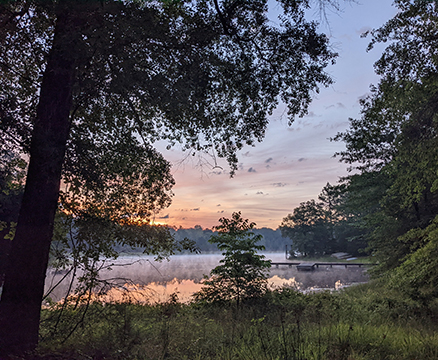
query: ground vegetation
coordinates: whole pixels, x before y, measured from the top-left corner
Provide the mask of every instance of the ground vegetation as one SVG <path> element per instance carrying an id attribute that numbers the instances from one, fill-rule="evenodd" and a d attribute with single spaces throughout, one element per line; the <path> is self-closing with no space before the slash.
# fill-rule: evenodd
<path id="1" fill-rule="evenodd" d="M 244 300 L 238 309 L 231 305 L 180 304 L 175 293 L 167 302 L 153 305 L 141 305 L 129 302 L 106 304 L 95 303 L 89 305 L 86 313 L 79 324 L 74 321 L 85 305 L 71 305 L 63 311 L 70 317 L 68 321 L 56 323 L 58 309 L 44 310 L 41 332 L 42 340 L 38 349 L 39 359 L 160 359 L 233 359 L 237 358 L 256 359 L 345 360 L 352 359 L 375 360 L 394 359 L 403 360 L 414 359 L 431 360 L 437 358 L 438 340 L 436 333 L 436 317 L 431 316 L 430 310 L 393 289 L 389 289 L 381 282 L 375 282 L 332 293 L 303 294 L 290 287 L 268 292 L 261 298 Z M 71 331 L 75 324 L 77 330 Z"/>

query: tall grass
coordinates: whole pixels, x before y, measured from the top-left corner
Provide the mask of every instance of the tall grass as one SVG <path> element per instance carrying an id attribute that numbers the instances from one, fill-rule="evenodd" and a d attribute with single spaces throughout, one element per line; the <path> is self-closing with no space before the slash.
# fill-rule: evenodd
<path id="1" fill-rule="evenodd" d="M 375 359 L 420 360 L 438 359 L 438 328 L 434 312 L 403 298 L 396 292 L 385 289 L 378 281 L 333 293 L 327 292 L 305 295 L 292 289 L 282 289 L 268 293 L 263 298 L 247 301 L 238 307 L 231 303 L 221 306 L 194 304 L 185 305 L 178 303 L 176 296 L 171 297 L 167 303 L 146 306 L 128 302 L 108 304 L 91 303 L 84 316 L 80 313 L 81 307 L 70 306 L 64 309 L 65 321 L 59 321 L 56 316 L 59 309 L 44 310 L 39 351 L 41 358 L 60 359 L 198 359 L 225 360 L 229 359 L 268 360 L 368 360 Z M 82 321 L 76 324 L 78 313 Z M 69 335 L 73 326 L 77 329 Z"/>

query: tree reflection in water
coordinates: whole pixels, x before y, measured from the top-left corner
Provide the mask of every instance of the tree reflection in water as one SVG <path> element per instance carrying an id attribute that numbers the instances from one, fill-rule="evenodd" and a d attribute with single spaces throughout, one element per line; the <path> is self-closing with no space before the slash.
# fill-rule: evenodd
<path id="1" fill-rule="evenodd" d="M 210 270 L 219 264 L 222 254 L 202 254 L 198 255 L 175 255 L 169 261 L 155 262 L 152 256 L 136 255 L 124 255 L 115 260 L 108 262 L 113 265 L 111 270 L 102 270 L 100 278 L 116 285 L 107 292 L 101 300 L 106 301 L 130 301 L 142 303 L 151 303 L 167 301 L 171 295 L 176 293 L 180 302 L 189 302 L 193 293 L 200 290 L 204 274 L 209 274 Z M 317 291 L 321 289 L 338 289 L 343 286 L 367 281 L 368 277 L 364 268 L 348 267 L 320 267 L 311 272 L 298 271 L 295 266 L 271 267 L 269 283 L 271 288 L 286 286 L 290 286 L 302 291 Z M 69 285 L 69 276 L 49 295 L 53 301 L 59 301 L 64 297 Z M 64 274 L 56 273 L 53 269 L 49 269 L 46 280 L 46 291 L 50 288 L 50 284 L 56 284 Z M 266 257 L 275 262 L 284 262 L 284 253 L 266 253 Z"/>

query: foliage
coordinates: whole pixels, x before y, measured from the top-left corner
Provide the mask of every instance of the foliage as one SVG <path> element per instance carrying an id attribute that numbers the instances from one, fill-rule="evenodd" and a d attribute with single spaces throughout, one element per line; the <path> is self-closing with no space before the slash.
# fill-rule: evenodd
<path id="1" fill-rule="evenodd" d="M 262 139 L 268 115 L 276 106 L 279 97 L 289 105 L 289 116 L 304 114 L 310 101 L 310 90 L 331 82 L 322 69 L 336 56 L 327 49 L 327 37 L 316 33 L 316 25 L 303 20 L 305 4 L 283 5 L 286 16 L 281 18 L 280 26 L 271 27 L 265 11 L 267 5 L 262 2 L 232 7 L 225 3 L 215 6 L 203 1 L 190 5 L 185 3 L 144 5 L 136 2 L 71 3 L 21 0 L 2 4 L 2 70 L 0 74 L 2 89 L 0 105 L 2 144 L 28 154 L 34 118 L 44 72 L 54 35 L 56 17 L 68 8 L 72 15 L 81 18 L 80 41 L 74 41 L 74 30 L 63 41 L 77 47 L 68 49 L 68 53 L 76 63 L 76 74 L 70 118 L 70 134 L 63 170 L 62 208 L 68 211 L 87 208 L 93 216 L 109 217 L 118 221 L 131 217 L 150 218 L 154 212 L 170 204 L 172 181 L 169 163 L 151 146 L 157 139 L 168 139 L 170 143 L 183 142 L 185 148 L 209 151 L 228 159 L 234 172 L 236 165 L 235 151 L 247 143 Z M 291 73 L 300 74 L 299 78 L 290 77 Z"/>
<path id="2" fill-rule="evenodd" d="M 238 2 L 234 7 L 225 2 L 215 5 L 206 1 L 199 1 L 193 4 L 182 2 L 171 4 L 109 1 L 101 3 L 85 2 L 73 7 L 66 3 L 76 15 L 82 17 L 81 39 L 69 53 L 77 63 L 77 73 L 71 117 L 72 124 L 64 176 L 75 185 L 72 178 L 81 180 L 81 187 L 101 179 L 105 172 L 105 150 L 109 152 L 106 159 L 123 163 L 121 156 L 129 157 L 123 148 L 140 145 L 148 149 L 155 139 L 166 138 L 172 143 L 183 141 L 186 148 L 209 150 L 213 148 L 217 155 L 227 158 L 235 169 L 235 151 L 245 143 L 251 144 L 263 137 L 268 115 L 278 103 L 278 97 L 289 106 L 289 115 L 304 114 L 311 99 L 309 92 L 317 87 L 318 83 L 329 84 L 330 80 L 323 69 L 336 55 L 327 49 L 327 37 L 316 33 L 316 24 L 306 22 L 304 16 L 305 2 L 292 4 L 280 2 L 285 15 L 275 27 L 271 26 L 266 11 L 266 1 L 252 3 Z M 54 34 L 53 23 L 60 12 L 64 11 L 62 3 L 24 0 L 3 5 L 2 56 L 8 71 L 1 73 L 3 85 L 2 108 L 6 118 L 1 127 L 2 134 L 24 150 L 30 141 L 30 133 L 43 72 Z M 16 100 L 28 97 L 31 101 L 24 103 Z M 66 42 L 75 40 L 72 32 Z M 87 167 L 95 176 L 83 172 Z M 29 54 L 25 62 L 22 57 L 24 53 Z M 291 76 L 291 69 L 300 76 Z"/>
<path id="3" fill-rule="evenodd" d="M 412 299 L 419 302 L 423 306 L 438 306 L 438 290 L 436 286 L 438 279 L 438 266 L 437 262 L 438 256 L 438 217 L 436 217 L 432 223 L 426 229 L 412 229 L 403 236 L 399 238 L 399 241 L 410 247 L 411 253 L 404 259 L 402 264 L 390 273 L 390 285 L 404 293 Z"/>
<path id="4" fill-rule="evenodd" d="M 366 246 L 363 240 L 363 232 L 357 225 L 356 220 L 356 216 L 346 208 L 347 198 L 349 195 L 346 191 L 345 183 L 334 186 L 328 183 L 319 196 L 319 202 L 312 200 L 300 204 L 300 206 L 294 209 L 293 213 L 284 218 L 280 226 L 282 236 L 289 237 L 292 241 L 292 251 L 301 253 L 304 256 L 319 256 L 336 252 L 347 252 L 353 255 L 358 255 Z"/>
<path id="5" fill-rule="evenodd" d="M 25 161 L 17 154 L 8 150 L 0 153 L 0 221 L 8 223 L 17 221 L 20 204 L 24 186 L 25 170 L 27 165 Z"/>
<path id="6" fill-rule="evenodd" d="M 3 341 L 19 351 L 36 344 L 39 314 L 37 310 L 44 279 L 61 183 L 61 209 L 74 216 L 77 222 L 100 218 L 131 229 L 132 220 L 138 218 L 147 224 L 154 213 L 170 204 L 172 181 L 169 163 L 153 148 L 157 140 L 183 144 L 183 148 L 204 152 L 226 159 L 231 167 L 231 175 L 237 168 L 236 150 L 263 139 L 269 116 L 281 100 L 286 104 L 290 121 L 297 115 L 305 115 L 311 100 L 311 93 L 332 82 L 323 69 L 337 56 L 328 47 L 327 36 L 317 33 L 317 24 L 304 20 L 308 2 L 278 1 L 282 13 L 275 25 L 268 17 L 268 1 L 224 1 L 164 2 L 134 1 L 20 0 L 0 3 L 0 117 L 1 146 L 29 156 L 30 162 L 17 230 L 11 251 L 11 269 L 6 279 L 0 307 L 0 321 L 10 327 L 0 326 Z M 146 236 L 153 251 L 168 250 L 167 242 L 162 246 L 160 237 L 152 239 Z M 21 325 L 11 319 L 20 311 Z M 34 287 L 25 286 L 30 281 Z"/>
<path id="7" fill-rule="evenodd" d="M 264 260 L 264 255 L 258 255 L 257 251 L 264 250 L 264 246 L 255 244 L 261 240 L 262 235 L 256 235 L 249 230 L 255 228 L 255 223 L 249 223 L 248 219 L 243 219 L 240 212 L 234 212 L 231 219 L 223 218 L 219 219 L 220 225 L 215 227 L 219 234 L 211 236 L 209 242 L 216 244 L 218 248 L 222 253 L 224 259 L 220 260 L 221 265 L 214 268 L 211 272 L 211 277 L 204 280 L 202 289 L 194 295 L 195 300 L 199 302 L 216 303 L 234 301 L 239 305 L 243 300 L 262 296 L 267 290 L 267 279 L 266 272 L 270 265 L 270 261 Z"/>
<path id="8" fill-rule="evenodd" d="M 405 257 L 425 245 L 419 237 L 409 235 L 427 228 L 438 213 L 438 195 L 436 188 L 438 170 L 437 121 L 438 68 L 436 53 L 436 21 L 438 17 L 436 2 L 399 0 L 394 3 L 400 9 L 395 16 L 380 28 L 369 32 L 372 36 L 369 49 L 373 48 L 376 43 L 385 42 L 389 44 L 375 65 L 376 71 L 381 77 L 379 84 L 371 89 L 371 95 L 362 101 L 361 119 L 351 119 L 349 129 L 334 138 L 346 142 L 346 150 L 339 153 L 341 160 L 352 165 L 359 172 L 344 179 L 346 190 L 346 208 L 357 215 L 357 223 L 363 231 L 369 245 L 369 249 L 382 264 L 374 272 L 379 273 L 395 268 L 404 262 Z"/>
<path id="9" fill-rule="evenodd" d="M 264 246 L 267 252 L 280 252 L 285 250 L 285 246 L 289 243 L 281 236 L 281 230 L 278 228 L 274 230 L 270 228 L 262 227 L 264 228 L 253 229 L 252 232 L 257 235 L 263 236 L 259 244 Z"/>
<path id="10" fill-rule="evenodd" d="M 201 253 L 204 253 L 217 251 L 217 248 L 215 244 L 212 244 L 208 241 L 213 234 L 213 230 L 209 229 L 204 229 L 199 225 L 195 225 L 194 228 L 185 229 L 181 227 L 177 229 L 173 229 L 171 230 L 176 240 L 190 239 L 194 242 Z"/>
<path id="11" fill-rule="evenodd" d="M 328 224 L 329 224 L 327 211 L 323 207 L 323 203 L 316 203 L 314 199 L 306 202 L 301 203 L 299 207 L 295 208 L 293 213 L 284 218 L 280 227 L 282 231 L 282 235 L 291 238 L 293 250 L 299 252 L 304 256 L 308 256 L 323 255 L 327 252 L 333 251 L 328 244 L 332 238 Z"/>
<path id="12" fill-rule="evenodd" d="M 224 359 L 242 358 L 259 359 L 310 359 L 314 360 L 365 359 L 382 360 L 390 358 L 403 360 L 414 359 L 433 360 L 437 355 L 436 321 L 399 293 L 390 290 L 381 283 L 372 283 L 353 287 L 337 293 L 324 292 L 305 295 L 288 288 L 279 289 L 251 302 L 246 302 L 237 314 L 232 308 L 204 306 L 197 304 L 179 304 L 173 295 L 166 303 L 151 305 L 141 305 L 127 302 L 121 303 L 91 304 L 80 330 L 65 340 L 69 322 L 59 324 L 63 330 L 51 337 L 50 330 L 56 320 L 56 314 L 59 310 L 43 310 L 42 334 L 43 340 L 39 348 L 39 354 L 42 358 L 59 359 L 79 359 L 103 357 L 115 359 Z M 71 306 L 67 310 L 70 315 L 81 309 Z"/>
<path id="13" fill-rule="evenodd" d="M 175 240 L 167 226 L 160 226 L 137 222 L 120 224 L 102 217 L 92 218 L 86 212 L 79 216 L 74 217 L 58 211 L 55 221 L 54 233 L 51 248 L 50 264 L 53 270 L 62 272 L 66 274 L 62 279 L 68 278 L 70 283 L 62 301 L 67 305 L 70 297 L 74 295 L 75 301 L 81 301 L 89 297 L 104 294 L 110 289 L 130 279 L 116 279 L 102 280 L 99 274 L 102 269 L 111 269 L 113 262 L 121 253 L 117 251 L 120 247 L 141 249 L 142 253 L 156 255 L 156 259 L 160 261 L 178 252 L 186 251 L 193 252 L 198 250 L 193 241 L 187 239 Z M 48 289 L 43 298 L 48 300 L 52 293 L 60 282 Z"/>
<path id="14" fill-rule="evenodd" d="M 346 178 L 338 186 L 325 188 L 319 201 L 303 203 L 303 212 L 308 207 L 310 216 L 302 219 L 298 226 L 307 230 L 317 225 L 335 231 L 334 223 L 351 226 L 368 240 L 370 249 L 382 264 L 380 271 L 386 270 L 377 281 L 340 292 L 303 295 L 287 288 L 268 293 L 252 302 L 245 302 L 238 314 L 228 307 L 205 307 L 201 304 L 177 306 L 174 301 L 155 307 L 124 307 L 119 304 L 95 305 L 96 312 L 90 312 L 90 326 L 84 322 L 83 333 L 74 335 L 61 345 L 52 337 L 47 337 L 44 345 L 51 349 L 61 349 L 76 356 L 101 357 L 117 354 L 121 357 L 213 359 L 236 358 L 265 359 L 436 359 L 438 346 L 436 332 L 437 308 L 436 277 L 437 241 L 437 150 L 436 93 L 437 85 L 436 2 L 396 0 L 399 11 L 384 27 L 372 32 L 371 48 L 378 41 L 388 41 L 389 45 L 376 67 L 383 80 L 362 103 L 362 117 L 352 121 L 350 129 L 336 138 L 347 142 L 347 150 L 340 154 L 342 160 L 356 167 L 357 172 Z M 49 325 L 51 312 L 45 312 Z M 73 306 L 68 311 L 77 311 Z"/>

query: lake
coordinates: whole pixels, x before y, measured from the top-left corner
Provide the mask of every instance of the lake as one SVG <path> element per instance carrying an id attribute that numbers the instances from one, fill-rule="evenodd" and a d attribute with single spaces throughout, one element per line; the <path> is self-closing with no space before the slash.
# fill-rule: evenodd
<path id="1" fill-rule="evenodd" d="M 164 260 L 160 262 L 154 261 L 154 256 L 141 255 L 122 255 L 116 260 L 108 260 L 101 263 L 103 268 L 100 274 L 100 280 L 116 285 L 104 296 L 104 301 L 117 301 L 126 300 L 144 303 L 150 303 L 167 301 L 170 295 L 176 293 L 180 301 L 185 302 L 189 301 L 192 294 L 202 288 L 200 281 L 216 266 L 223 257 L 221 254 L 206 254 L 174 255 L 168 260 Z M 320 289 L 337 289 L 341 287 L 368 281 L 366 268 L 337 266 L 329 267 L 320 267 L 311 272 L 298 271 L 296 267 L 281 266 L 277 268 L 273 266 L 269 272 L 269 283 L 271 287 L 290 286 L 294 287 L 301 291 L 316 291 Z M 70 284 L 71 276 L 67 276 L 50 294 L 51 300 L 58 301 L 64 297 Z M 65 274 L 64 272 L 57 272 L 49 268 L 46 279 L 46 292 L 55 284 L 59 282 Z M 285 262 L 285 253 L 265 253 L 266 258 L 276 262 Z M 110 266 L 111 270 L 106 269 Z"/>

